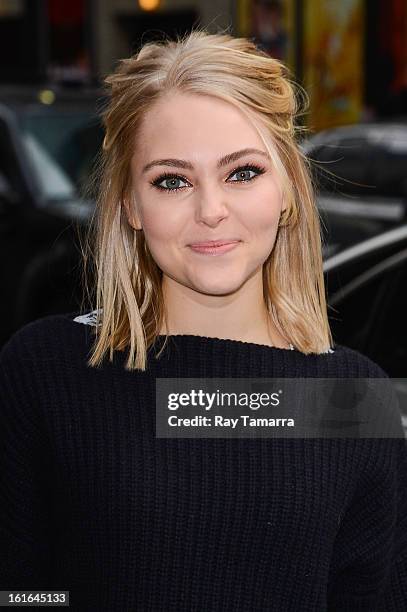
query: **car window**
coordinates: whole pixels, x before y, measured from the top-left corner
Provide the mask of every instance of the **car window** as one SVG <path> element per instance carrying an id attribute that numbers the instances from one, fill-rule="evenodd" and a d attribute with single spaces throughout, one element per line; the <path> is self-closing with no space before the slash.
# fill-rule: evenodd
<path id="1" fill-rule="evenodd" d="M 360 137 L 333 138 L 332 142 L 315 145 L 308 150 L 317 191 L 321 193 L 379 198 L 407 198 L 407 146 L 394 146 L 390 139 L 373 140 Z"/>
<path id="2" fill-rule="evenodd" d="M 382 233 L 389 225 L 381 219 L 374 218 L 360 217 L 349 214 L 345 215 L 338 213 L 326 210 L 320 206 L 319 211 L 319 215 L 321 226 L 321 234 L 323 241 L 329 248 L 325 247 L 325 251 L 324 256 L 326 257 L 347 247 L 358 244 L 362 241 Z"/>
<path id="3" fill-rule="evenodd" d="M 403 265 L 393 267 L 386 272 L 383 279 L 383 290 L 366 344 L 366 349 L 373 359 L 380 362 L 385 370 L 393 377 L 407 377 L 407 294 L 405 290 L 407 283 L 407 252 Z"/>
<path id="4" fill-rule="evenodd" d="M 367 355 L 377 363 L 392 377 L 407 377 L 407 293 L 404 289 L 407 285 L 407 249 L 404 249 L 353 278 L 346 283 L 329 298 L 329 315 L 332 331 L 336 341 L 356 349 Z"/>
<path id="5" fill-rule="evenodd" d="M 65 172 L 48 153 L 44 147 L 39 143 L 35 137 L 29 134 L 25 134 L 23 138 L 23 145 L 32 168 L 36 175 L 42 193 L 47 201 L 54 200 L 64 200 L 74 198 L 76 194 L 74 185 Z"/>
<path id="6" fill-rule="evenodd" d="M 23 182 L 18 164 L 17 162 L 16 153 L 13 146 L 9 129 L 7 123 L 0 117 L 0 172 L 11 188 L 14 192 L 22 194 L 22 188 Z"/>
<path id="7" fill-rule="evenodd" d="M 103 141 L 103 131 L 98 118 L 92 110 L 71 110 L 54 108 L 48 112 L 41 110 L 21 113 L 19 121 L 25 135 L 35 139 L 35 141 L 61 171 L 71 182 L 78 193 L 82 192 L 88 181 Z"/>
<path id="8" fill-rule="evenodd" d="M 336 140 L 326 144 L 321 144 L 310 150 L 308 154 L 311 160 L 311 165 L 313 176 L 318 192 L 327 193 L 362 195 L 370 194 L 375 191 L 372 186 L 368 187 L 370 178 L 369 173 L 369 153 L 366 149 L 366 144 L 359 139 Z"/>

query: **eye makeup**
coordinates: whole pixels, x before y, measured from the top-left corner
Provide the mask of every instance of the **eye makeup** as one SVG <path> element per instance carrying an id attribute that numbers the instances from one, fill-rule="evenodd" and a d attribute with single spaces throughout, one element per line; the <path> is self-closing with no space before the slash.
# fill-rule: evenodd
<path id="1" fill-rule="evenodd" d="M 176 187 L 172 189 L 164 186 L 160 185 L 160 183 L 166 180 L 181 180 L 188 183 L 188 180 L 184 177 L 178 174 L 171 173 L 165 172 L 149 183 L 154 187 L 162 191 L 170 193 L 179 191 L 185 188 L 184 186 L 180 187 Z M 239 172 L 249 172 L 251 171 L 256 173 L 255 176 L 249 178 L 244 180 L 240 180 L 232 181 L 232 183 L 245 183 L 252 182 L 256 178 L 266 172 L 265 168 L 256 164 L 251 163 L 244 165 L 240 166 L 234 169 L 229 176 L 230 177 Z"/>

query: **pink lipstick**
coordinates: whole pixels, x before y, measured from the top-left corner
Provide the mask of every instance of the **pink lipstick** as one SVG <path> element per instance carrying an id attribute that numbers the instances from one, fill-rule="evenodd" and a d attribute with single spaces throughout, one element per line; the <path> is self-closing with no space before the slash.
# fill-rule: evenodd
<path id="1" fill-rule="evenodd" d="M 189 245 L 192 250 L 198 253 L 209 255 L 220 255 L 224 253 L 228 252 L 235 248 L 239 244 L 240 240 L 230 240 L 228 241 L 211 241 L 193 244 Z"/>

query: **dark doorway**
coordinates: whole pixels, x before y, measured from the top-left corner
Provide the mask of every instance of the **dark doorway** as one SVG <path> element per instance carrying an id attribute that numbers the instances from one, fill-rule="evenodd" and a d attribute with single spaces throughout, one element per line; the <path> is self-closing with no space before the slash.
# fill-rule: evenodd
<path id="1" fill-rule="evenodd" d="M 199 16 L 196 10 L 190 9 L 191 10 L 170 11 L 145 14 L 118 14 L 117 20 L 122 31 L 127 38 L 129 51 L 134 54 L 144 43 L 165 38 L 175 39 L 177 35 L 183 35 L 198 25 Z"/>

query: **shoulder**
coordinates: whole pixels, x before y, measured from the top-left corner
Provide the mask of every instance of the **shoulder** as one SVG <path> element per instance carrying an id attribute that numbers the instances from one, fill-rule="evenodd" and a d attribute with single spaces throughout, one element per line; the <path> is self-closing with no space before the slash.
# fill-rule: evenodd
<path id="1" fill-rule="evenodd" d="M 349 397 L 358 397 L 358 402 L 363 402 L 359 405 L 367 408 L 370 415 L 375 415 L 376 422 L 370 421 L 375 428 L 368 430 L 372 437 L 396 438 L 400 437 L 404 439 L 403 420 L 396 388 L 389 374 L 374 360 L 355 349 L 342 345 L 335 345 L 335 352 L 337 362 L 334 367 L 334 377 L 341 378 L 362 379 L 356 387 L 354 380 L 349 387 L 341 387 L 341 391 L 346 389 L 357 394 Z M 381 430 L 378 436 L 379 429 Z"/>
<path id="2" fill-rule="evenodd" d="M 33 360 L 37 362 L 46 359 L 55 359 L 62 358 L 71 351 L 81 353 L 81 349 L 85 349 L 88 343 L 89 335 L 85 327 L 78 322 L 78 318 L 83 317 L 79 312 L 73 312 L 45 316 L 30 322 L 23 326 L 15 332 L 11 336 L 0 349 L 0 364 L 17 359 L 26 364 Z"/>
<path id="3" fill-rule="evenodd" d="M 340 377 L 367 378 L 389 378 L 388 374 L 379 364 L 369 357 L 357 350 L 344 345 L 334 344 L 333 351 L 329 355 L 324 356 L 326 361 L 329 361 L 329 365 L 333 375 Z"/>
<path id="4" fill-rule="evenodd" d="M 51 406 L 55 407 L 55 402 L 62 407 L 64 403 L 58 398 L 65 397 L 67 389 L 77 388 L 87 392 L 88 384 L 88 372 L 87 363 L 93 337 L 89 332 L 91 328 L 75 321 L 76 316 L 81 316 L 78 311 L 42 317 L 26 324 L 16 331 L 0 349 L 0 419 L 13 418 L 13 414 L 19 414 L 24 420 L 28 414 L 34 415 L 30 420 L 34 422 L 39 418 L 48 418 L 44 415 Z"/>

